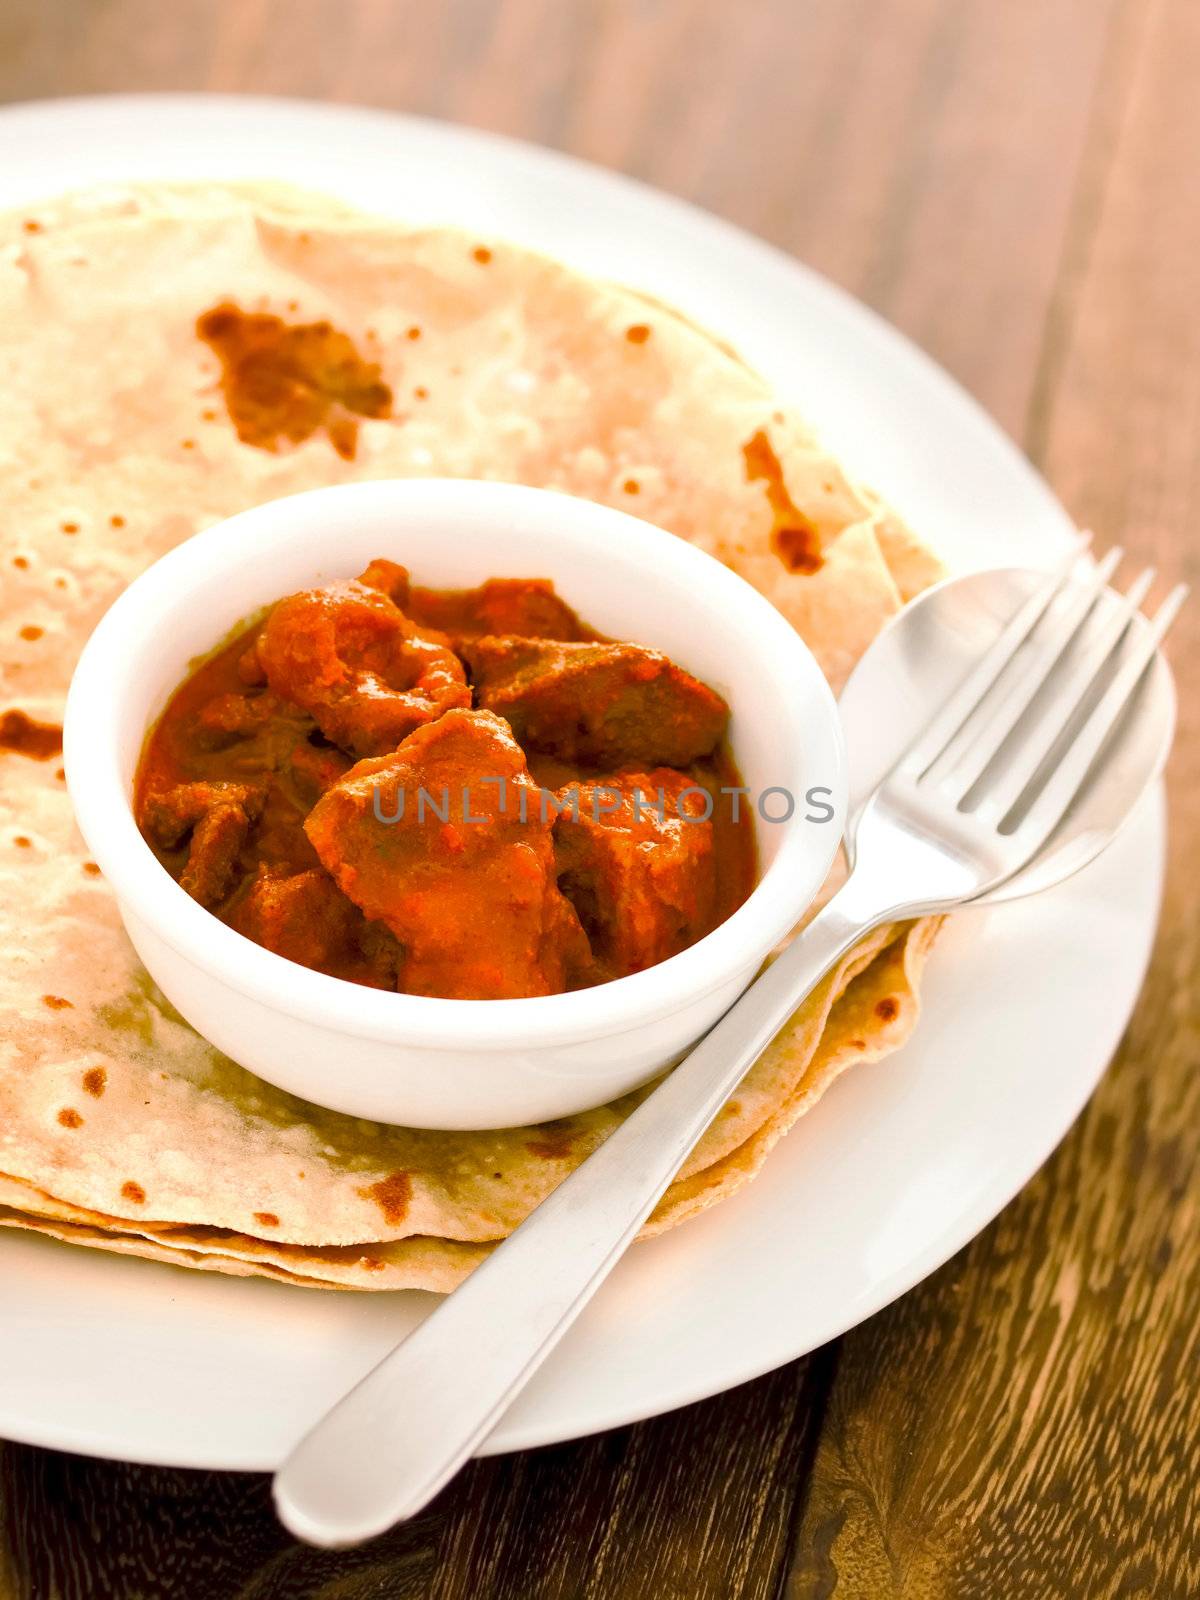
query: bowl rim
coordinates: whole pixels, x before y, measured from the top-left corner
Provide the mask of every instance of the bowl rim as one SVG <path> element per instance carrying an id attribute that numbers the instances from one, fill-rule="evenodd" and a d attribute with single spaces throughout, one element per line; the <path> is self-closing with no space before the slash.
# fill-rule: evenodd
<path id="1" fill-rule="evenodd" d="M 64 768 L 78 826 L 122 910 L 127 908 L 180 955 L 229 987 L 289 1017 L 355 1036 L 436 1050 L 526 1048 L 620 1035 L 683 1009 L 743 970 L 752 969 L 793 929 L 820 889 L 843 836 L 847 807 L 847 762 L 833 693 L 799 633 L 763 595 L 722 563 L 689 542 L 626 512 L 561 492 L 487 480 L 403 477 L 330 485 L 266 501 L 203 529 L 155 561 L 126 587 L 98 623 L 75 665 L 64 714 Z M 642 972 L 567 994 L 512 999 L 456 1000 L 376 990 L 306 968 L 248 940 L 194 901 L 162 866 L 138 830 L 118 757 L 119 698 L 131 674 L 130 638 L 161 637 L 190 592 L 190 581 L 240 567 L 239 557 L 262 556 L 265 543 L 282 543 L 307 512 L 353 512 L 378 502 L 386 496 L 399 517 L 456 508 L 469 517 L 541 517 L 552 507 L 564 543 L 603 537 L 622 560 L 653 567 L 660 591 L 721 588 L 723 612 L 744 648 L 754 651 L 767 670 L 787 674 L 796 732 L 803 716 L 807 741 L 818 727 L 826 734 L 820 771 L 835 816 L 817 832 L 804 821 L 800 795 L 772 860 L 743 904 L 715 929 L 682 952 Z"/>

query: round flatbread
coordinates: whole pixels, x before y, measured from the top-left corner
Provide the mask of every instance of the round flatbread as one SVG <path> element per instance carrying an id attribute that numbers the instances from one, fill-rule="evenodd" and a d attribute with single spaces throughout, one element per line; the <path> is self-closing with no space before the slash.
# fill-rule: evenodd
<path id="1" fill-rule="evenodd" d="M 640 1096 L 544 1128 L 451 1134 L 372 1125 L 318 1109 L 264 1084 L 213 1050 L 174 1014 L 135 959 L 109 893 L 76 835 L 55 746 L 71 669 L 92 626 L 124 586 L 151 561 L 202 526 L 269 498 L 326 483 L 405 475 L 488 477 L 551 487 L 629 509 L 708 550 L 758 586 L 796 625 L 836 685 L 903 597 L 937 570 L 930 556 L 728 349 L 668 309 L 502 241 L 381 222 L 285 188 L 154 186 L 73 197 L 0 218 L 0 441 L 5 481 L 0 529 L 0 931 L 7 958 L 0 975 L 0 1224 L 180 1264 L 346 1288 L 451 1287 L 625 1116 Z M 649 1232 L 671 1226 L 733 1192 L 842 1069 L 894 1050 L 915 1024 L 918 980 L 933 926 L 884 929 L 851 955 L 806 1002 L 710 1129 L 655 1213 Z M 302 402 L 241 392 L 233 336 L 246 322 L 289 367 Z"/>

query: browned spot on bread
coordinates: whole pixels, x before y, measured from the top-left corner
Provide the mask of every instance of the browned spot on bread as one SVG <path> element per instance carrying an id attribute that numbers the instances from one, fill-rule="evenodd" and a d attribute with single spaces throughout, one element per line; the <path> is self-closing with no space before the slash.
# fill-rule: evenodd
<path id="1" fill-rule="evenodd" d="M 106 1069 L 102 1067 L 93 1067 L 84 1072 L 82 1078 L 82 1085 L 85 1091 L 94 1098 L 99 1098 L 104 1094 L 107 1081 Z"/>
<path id="2" fill-rule="evenodd" d="M 329 422 L 327 429 L 327 434 L 337 455 L 345 460 L 352 460 L 356 457 L 357 446 L 358 424 L 346 417 L 339 417 Z"/>
<path id="3" fill-rule="evenodd" d="M 65 770 L 61 767 L 56 770 L 55 776 L 58 781 L 65 782 Z"/>
<path id="4" fill-rule="evenodd" d="M 123 1199 L 135 1204 L 144 1204 L 146 1199 L 145 1191 L 141 1185 L 131 1180 L 123 1182 L 120 1193 Z"/>
<path id="5" fill-rule="evenodd" d="M 82 868 L 85 874 L 92 876 L 100 876 L 101 870 L 96 862 L 90 861 L 84 861 Z"/>
<path id="6" fill-rule="evenodd" d="M 12 709 L 0 714 L 0 752 L 14 752 L 38 761 L 48 760 L 62 751 L 62 725 L 42 723 L 18 709 Z"/>
<path id="7" fill-rule="evenodd" d="M 77 534 L 79 531 L 79 523 L 72 521 L 62 521 L 60 530 L 66 534 Z"/>
<path id="8" fill-rule="evenodd" d="M 29 562 L 28 558 L 22 555 L 18 555 L 13 558 L 12 564 L 15 567 L 22 570 L 29 568 Z"/>
<path id="9" fill-rule="evenodd" d="M 195 448 L 195 440 L 190 438 L 186 438 L 181 441 L 181 448 L 187 450 L 191 450 Z"/>
<path id="10" fill-rule="evenodd" d="M 28 836 L 22 835 L 17 835 L 14 839 L 15 846 L 22 848 L 30 848 L 32 845 L 32 840 Z"/>
<path id="11" fill-rule="evenodd" d="M 362 1268 L 367 1271 L 380 1271 L 384 1269 L 385 1263 L 377 1257 L 368 1255 L 364 1255 L 359 1258 L 359 1263 Z"/>
<path id="12" fill-rule="evenodd" d="M 647 324 L 635 324 L 627 327 L 625 336 L 628 342 L 639 345 L 645 343 L 650 336 L 651 330 Z"/>
<path id="13" fill-rule="evenodd" d="M 421 327 L 413 325 L 407 329 L 406 337 L 411 341 L 418 340 L 421 336 Z"/>
<path id="14" fill-rule="evenodd" d="M 474 248 L 472 252 L 474 260 L 481 264 L 486 264 L 490 262 L 492 258 L 492 250 L 485 246 L 479 245 Z"/>
<path id="15" fill-rule="evenodd" d="M 770 540 L 773 551 L 790 573 L 813 574 L 823 565 L 818 530 L 793 502 L 787 489 L 781 464 L 765 429 L 760 429 L 742 446 L 747 480 L 763 482 L 773 518 Z"/>
<path id="16" fill-rule="evenodd" d="M 280 1225 L 280 1218 L 275 1214 L 268 1211 L 257 1211 L 253 1214 L 255 1219 L 261 1226 L 275 1228 Z"/>
<path id="17" fill-rule="evenodd" d="M 382 418 L 391 415 L 392 391 L 381 379 L 379 365 L 363 360 L 350 337 L 326 320 L 294 325 L 266 312 L 249 313 L 226 301 L 197 319 L 197 336 L 211 347 L 222 364 L 222 389 L 230 416 L 241 442 L 274 452 L 285 442 L 299 443 L 323 428 L 338 454 L 352 460 L 357 449 L 358 417 Z"/>
<path id="18" fill-rule="evenodd" d="M 420 400 L 428 399 L 428 389 L 424 386 L 417 386 L 414 390 L 414 397 Z"/>
<path id="19" fill-rule="evenodd" d="M 25 640 L 30 641 L 35 641 L 39 639 L 43 636 L 44 630 L 41 626 L 31 625 L 23 625 L 20 630 L 20 637 Z"/>
<path id="20" fill-rule="evenodd" d="M 574 1125 L 568 1121 L 544 1123 L 538 1130 L 539 1138 L 527 1142 L 526 1148 L 529 1153 L 537 1157 L 548 1160 L 564 1160 L 571 1152 L 576 1131 Z"/>
<path id="21" fill-rule="evenodd" d="M 120 514 L 113 513 L 109 519 L 110 525 L 114 528 L 121 528 L 125 526 L 126 519 Z"/>
<path id="22" fill-rule="evenodd" d="M 865 1050 L 866 1046 L 865 1040 L 861 1039 L 849 1040 L 849 1047 L 853 1050 L 860 1051 Z"/>
<path id="23" fill-rule="evenodd" d="M 35 234 L 42 231 L 42 223 L 36 219 L 29 218 L 24 220 L 23 224 L 23 228 L 26 233 Z"/>
<path id="24" fill-rule="evenodd" d="M 57 1114 L 57 1121 L 66 1128 L 76 1129 L 83 1125 L 83 1118 L 76 1109 L 69 1107 L 63 1107 Z"/>
<path id="25" fill-rule="evenodd" d="M 631 495 L 637 495 L 640 491 L 640 484 L 635 478 L 629 478 L 624 481 L 623 486 L 624 492 Z"/>
<path id="26" fill-rule="evenodd" d="M 877 1002 L 875 1009 L 877 1016 L 886 1023 L 892 1021 L 898 1016 L 900 1008 L 899 1001 L 893 997 L 885 997 Z"/>
<path id="27" fill-rule="evenodd" d="M 53 1010 L 73 1008 L 73 1002 L 63 997 L 52 994 L 44 994 L 41 998 L 44 1005 Z"/>
<path id="28" fill-rule="evenodd" d="M 369 1186 L 358 1190 L 359 1195 L 374 1201 L 380 1208 L 387 1223 L 392 1226 L 401 1222 L 407 1213 L 411 1198 L 412 1188 L 411 1178 L 406 1171 L 397 1171 Z"/>

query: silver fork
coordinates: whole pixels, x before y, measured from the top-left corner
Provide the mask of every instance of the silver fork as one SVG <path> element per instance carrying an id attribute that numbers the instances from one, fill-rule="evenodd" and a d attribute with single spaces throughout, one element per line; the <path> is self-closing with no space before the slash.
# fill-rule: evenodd
<path id="1" fill-rule="evenodd" d="M 337 1546 L 359 1541 L 420 1510 L 476 1449 L 607 1277 L 716 1113 L 783 1024 L 831 967 L 870 931 L 884 924 L 952 908 L 988 891 L 1024 866 L 1046 842 L 1088 777 L 1186 596 L 1183 586 L 1172 591 L 1147 627 L 1130 626 L 1154 576 L 1144 572 L 1118 605 L 1097 605 L 1121 557 L 1115 552 L 1081 578 L 1074 559 L 1023 606 L 862 808 L 848 842 L 854 867 L 844 886 L 659 1087 L 467 1280 L 306 1435 L 275 1478 L 276 1509 L 292 1533 L 313 1543 Z"/>
<path id="2" fill-rule="evenodd" d="M 1094 619 L 1096 603 L 1123 556 L 1116 548 L 1080 581 L 1074 560 L 1017 612 L 965 680 L 878 787 L 858 816 L 853 842 L 855 871 L 829 906 L 865 918 L 867 924 L 952 908 L 1003 882 L 1035 855 L 1067 812 L 1186 598 L 1187 587 L 1179 584 L 1162 603 L 1148 629 L 1123 653 L 1119 649 L 1155 575 L 1146 568 L 1106 618 Z M 868 903 L 895 898 L 890 915 L 866 911 Z"/>

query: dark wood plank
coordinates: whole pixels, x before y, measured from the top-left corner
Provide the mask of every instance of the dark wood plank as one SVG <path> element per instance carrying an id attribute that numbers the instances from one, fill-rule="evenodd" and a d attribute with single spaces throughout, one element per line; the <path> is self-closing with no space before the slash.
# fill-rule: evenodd
<path id="1" fill-rule="evenodd" d="M 1193 605 L 1174 635 L 1172 653 L 1183 691 L 1180 737 L 1172 765 L 1172 847 L 1161 934 L 1147 987 L 1118 1059 L 1081 1122 L 1046 1169 L 986 1233 L 936 1277 L 845 1340 L 797 1547 L 790 1596 L 886 1597 L 1009 1594 L 1182 1597 L 1200 1593 L 1197 1481 L 1200 1476 L 1200 1258 L 1196 1222 L 1200 1108 L 1195 981 L 1200 944 L 1195 888 L 1200 859 L 1200 750 L 1196 690 L 1200 619 Z M 1187 0 L 1125 9 L 1107 57 L 1029 420 L 1029 445 L 1080 520 L 1160 565 L 1165 578 L 1196 577 L 1200 487 L 1195 468 L 1200 398 L 1200 330 L 1194 312 L 1195 253 L 1200 241 L 1200 108 L 1193 93 L 1200 17 Z"/>
<path id="2" fill-rule="evenodd" d="M 519 1458 L 505 1471 L 503 1516 L 460 1517 L 435 1600 L 464 1600 L 480 1591 L 503 1600 L 598 1600 L 611 1595 L 768 1597 L 775 1593 L 790 1534 L 792 1498 L 814 1443 L 827 1358 L 816 1357 L 692 1409 L 575 1446 Z"/>
<path id="3" fill-rule="evenodd" d="M 684 1412 L 572 1445 L 472 1465 L 421 1519 L 356 1551 L 319 1554 L 286 1536 L 271 1515 L 268 1480 L 256 1475 L 180 1472 L 103 1463 L 10 1445 L 0 1453 L 0 1548 L 10 1562 L 6 1597 L 126 1600 L 291 1600 L 335 1594 L 342 1600 L 477 1600 L 591 1600 L 624 1594 L 769 1600 L 786 1561 L 793 1497 L 813 1448 L 820 1414 L 811 1397 L 823 1389 L 823 1358 L 817 1356 Z"/>
<path id="4" fill-rule="evenodd" d="M 282 1531 L 271 1513 L 268 1480 L 257 1476 L 141 1469 L 8 1445 L 0 1458 L 1 1526 L 11 1568 L 9 1595 L 25 1600 L 133 1599 L 228 1600 L 239 1594 L 265 1600 L 336 1593 L 348 1600 L 385 1595 L 391 1600 L 423 1600 L 436 1567 L 437 1517 L 426 1517 L 400 1534 L 355 1551 L 331 1554 L 300 1548 Z"/>

